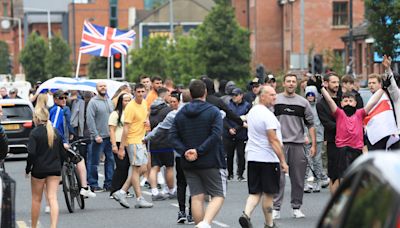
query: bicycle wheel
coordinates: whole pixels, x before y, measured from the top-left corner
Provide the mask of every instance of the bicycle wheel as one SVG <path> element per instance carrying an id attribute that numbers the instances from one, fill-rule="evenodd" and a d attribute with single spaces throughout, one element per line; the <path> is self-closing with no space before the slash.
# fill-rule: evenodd
<path id="1" fill-rule="evenodd" d="M 81 209 L 84 209 L 85 207 L 85 205 L 84 196 L 80 195 L 81 184 L 79 175 L 78 174 L 76 168 L 75 169 L 75 175 L 78 188 L 78 191 L 76 197 L 78 204 Z"/>
<path id="2" fill-rule="evenodd" d="M 69 176 L 68 171 L 68 167 L 67 163 L 65 163 L 62 168 L 62 183 L 64 195 L 67 207 L 69 212 L 72 213 L 74 212 L 73 201 L 73 197 L 72 199 L 70 193 L 71 189 L 71 185 Z"/>

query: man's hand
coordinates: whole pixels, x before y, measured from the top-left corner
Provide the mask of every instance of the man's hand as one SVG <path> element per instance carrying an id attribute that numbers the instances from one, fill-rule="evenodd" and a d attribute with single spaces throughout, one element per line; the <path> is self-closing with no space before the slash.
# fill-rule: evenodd
<path id="1" fill-rule="evenodd" d="M 121 145 L 117 153 L 119 159 L 122 160 L 124 159 L 125 155 L 125 151 L 124 147 L 121 147 Z"/>
<path id="2" fill-rule="evenodd" d="M 248 128 L 248 125 L 246 121 L 244 121 L 243 124 L 243 128 Z"/>
<path id="3" fill-rule="evenodd" d="M 289 168 L 286 162 L 284 161 L 280 163 L 281 165 L 281 171 L 285 172 L 283 173 L 288 173 L 289 169 Z"/>
<path id="4" fill-rule="evenodd" d="M 316 145 L 312 145 L 310 151 L 310 156 L 313 157 L 316 155 L 316 150 L 317 152 Z"/>
<path id="5" fill-rule="evenodd" d="M 112 151 L 114 154 L 118 154 L 118 149 L 117 145 L 112 145 Z"/>
<path id="6" fill-rule="evenodd" d="M 102 137 L 100 136 L 96 136 L 95 139 L 96 143 L 102 143 L 103 141 Z"/>
<path id="7" fill-rule="evenodd" d="M 305 136 L 304 139 L 306 145 L 310 144 L 310 142 L 308 136 Z"/>
<path id="8" fill-rule="evenodd" d="M 67 150 L 71 147 L 70 146 L 68 143 L 63 143 L 64 148 Z"/>
<path id="9" fill-rule="evenodd" d="M 382 77 L 382 88 L 383 90 L 387 90 L 388 86 L 389 88 L 391 84 L 391 81 L 392 75 L 388 75 L 387 77 Z"/>
<path id="10" fill-rule="evenodd" d="M 191 149 L 187 150 L 184 154 L 184 155 L 186 159 L 186 160 L 191 161 L 195 161 L 197 159 L 198 155 L 196 149 Z"/>
<path id="11" fill-rule="evenodd" d="M 388 56 L 384 55 L 383 59 L 382 64 L 385 68 L 386 70 L 390 69 L 392 60 L 390 56 Z"/>
<path id="12" fill-rule="evenodd" d="M 234 128 L 230 128 L 229 131 L 230 134 L 232 135 L 236 135 L 236 129 Z"/>

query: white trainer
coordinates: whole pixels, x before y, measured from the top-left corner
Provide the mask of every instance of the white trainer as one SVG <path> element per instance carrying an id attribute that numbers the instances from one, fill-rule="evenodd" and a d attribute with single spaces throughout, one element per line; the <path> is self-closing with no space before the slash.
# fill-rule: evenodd
<path id="1" fill-rule="evenodd" d="M 45 209 L 45 213 L 49 214 L 50 212 L 50 206 L 46 206 Z"/>
<path id="2" fill-rule="evenodd" d="M 280 219 L 280 211 L 278 210 L 273 210 L 272 215 L 272 216 L 274 220 Z"/>
<path id="3" fill-rule="evenodd" d="M 92 192 L 90 188 L 87 190 L 83 188 L 82 187 L 80 191 L 80 195 L 81 195 L 88 198 L 92 198 L 96 197 L 96 194 L 93 192 Z"/>
<path id="4" fill-rule="evenodd" d="M 305 216 L 301 211 L 300 209 L 293 209 L 293 217 L 296 218 L 305 218 Z"/>

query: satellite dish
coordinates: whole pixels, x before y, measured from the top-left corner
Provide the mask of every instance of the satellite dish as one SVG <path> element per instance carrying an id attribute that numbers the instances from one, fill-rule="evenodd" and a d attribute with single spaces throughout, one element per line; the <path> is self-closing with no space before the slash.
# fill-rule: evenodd
<path id="1" fill-rule="evenodd" d="M 9 29 L 11 25 L 10 20 L 5 19 L 1 21 L 1 28 L 5 30 Z"/>

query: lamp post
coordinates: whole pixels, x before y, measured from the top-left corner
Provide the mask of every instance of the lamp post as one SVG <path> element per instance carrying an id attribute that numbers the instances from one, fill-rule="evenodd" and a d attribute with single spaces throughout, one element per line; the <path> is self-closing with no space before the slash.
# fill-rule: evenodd
<path id="1" fill-rule="evenodd" d="M 50 41 L 52 37 L 51 32 L 51 23 L 50 14 L 50 10 L 38 8 L 35 8 L 25 7 L 22 9 L 27 10 L 34 11 L 38 11 L 47 12 L 47 16 L 48 30 L 49 47 L 50 51 L 51 49 L 51 43 Z"/>
<path id="2" fill-rule="evenodd" d="M 22 47 L 22 38 L 21 23 L 21 19 L 19 18 L 8 17 L 4 16 L 0 16 L 0 18 L 2 18 L 6 20 L 13 20 L 18 22 L 18 26 L 19 36 L 18 40 L 19 44 L 19 53 L 21 53 Z M 19 65 L 19 73 L 22 74 L 22 67 L 20 62 Z M 3 27 L 3 22 L 2 25 L 3 29 L 8 29 L 7 27 Z"/>

